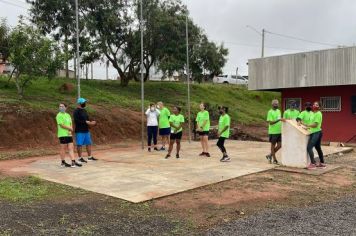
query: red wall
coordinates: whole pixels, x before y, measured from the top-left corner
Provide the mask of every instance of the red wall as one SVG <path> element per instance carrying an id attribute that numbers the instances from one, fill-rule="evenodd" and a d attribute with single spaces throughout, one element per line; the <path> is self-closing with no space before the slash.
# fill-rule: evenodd
<path id="1" fill-rule="evenodd" d="M 323 122 L 322 126 L 323 132 L 323 141 L 342 142 L 347 142 L 351 139 L 356 135 L 356 114 L 352 114 L 351 103 L 351 96 L 356 95 L 356 85 L 351 85 L 349 86 L 339 86 L 323 87 L 303 88 L 283 89 L 282 92 L 283 109 L 284 109 L 285 99 L 288 98 L 302 98 L 302 109 L 304 109 L 305 102 L 310 102 L 319 101 L 320 97 L 337 96 L 341 96 L 341 112 L 323 112 Z M 355 138 L 350 142 L 356 142 Z"/>

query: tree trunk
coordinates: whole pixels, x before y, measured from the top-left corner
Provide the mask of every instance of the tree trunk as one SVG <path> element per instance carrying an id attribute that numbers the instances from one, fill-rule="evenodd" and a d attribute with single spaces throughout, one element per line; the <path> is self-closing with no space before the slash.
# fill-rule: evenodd
<path id="1" fill-rule="evenodd" d="M 66 58 L 65 63 L 66 77 L 68 80 L 69 76 L 69 66 L 68 51 L 69 51 L 68 48 L 68 37 L 69 36 L 65 35 L 65 52 Z"/>

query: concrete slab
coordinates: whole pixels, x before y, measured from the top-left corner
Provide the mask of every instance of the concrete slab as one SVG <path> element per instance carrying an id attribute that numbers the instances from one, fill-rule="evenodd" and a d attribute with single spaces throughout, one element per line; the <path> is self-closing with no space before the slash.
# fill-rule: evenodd
<path id="1" fill-rule="evenodd" d="M 182 144 L 181 159 L 172 158 L 168 160 L 164 159 L 166 152 L 153 152 L 141 151 L 138 146 L 135 150 L 131 149 L 113 149 L 100 152 L 96 155 L 100 160 L 97 162 L 91 162 L 80 168 L 60 168 L 58 156 L 44 158 L 16 168 L 11 169 L 11 171 L 20 172 L 26 172 L 47 180 L 119 198 L 136 203 L 178 193 L 184 191 L 250 174 L 272 169 L 276 166 L 267 163 L 265 156 L 268 152 L 269 148 L 269 143 L 253 142 L 246 142 L 227 140 L 226 147 L 232 159 L 230 163 L 221 163 L 219 160 L 221 155 L 219 151 L 215 146 L 215 141 L 210 141 L 210 148 L 211 158 L 197 157 L 201 151 L 199 142 L 194 142 L 190 144 L 183 142 Z M 328 147 L 324 147 L 324 152 L 327 154 L 343 151 L 343 148 Z"/>

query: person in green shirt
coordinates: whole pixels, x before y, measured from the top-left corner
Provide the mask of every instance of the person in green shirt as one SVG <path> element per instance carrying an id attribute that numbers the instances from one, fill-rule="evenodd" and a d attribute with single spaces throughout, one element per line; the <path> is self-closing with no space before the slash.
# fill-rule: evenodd
<path id="1" fill-rule="evenodd" d="M 295 101 L 291 101 L 290 104 L 290 108 L 285 111 L 284 110 L 283 117 L 284 119 L 289 120 L 296 120 L 298 117 L 300 113 L 300 111 L 296 109 L 297 107 L 297 105 Z"/>
<path id="2" fill-rule="evenodd" d="M 324 160 L 324 156 L 321 147 L 322 133 L 322 129 L 321 129 L 323 117 L 320 108 L 319 102 L 314 102 L 313 106 L 312 108 L 313 112 L 310 119 L 310 124 L 306 124 L 305 127 L 309 129 L 310 133 L 310 135 L 307 147 L 307 151 L 309 155 L 311 162 L 307 169 L 311 169 L 312 170 L 317 168 L 315 167 L 321 168 L 325 168 L 326 166 Z M 321 161 L 317 164 L 315 159 L 313 149 L 314 147 L 317 151 L 320 160 Z"/>
<path id="3" fill-rule="evenodd" d="M 282 126 L 281 122 L 285 121 L 285 119 L 281 117 L 281 111 L 277 108 L 279 108 L 279 101 L 275 99 L 275 100 L 272 101 L 272 109 L 269 110 L 267 116 L 267 121 L 269 125 L 268 131 L 269 137 L 269 141 L 271 144 L 271 153 L 266 156 L 266 157 L 270 163 L 272 163 L 272 159 L 274 164 L 278 164 L 277 158 L 276 157 L 276 153 L 280 150 L 282 141 L 281 138 L 281 126 Z"/>
<path id="4" fill-rule="evenodd" d="M 158 102 L 157 105 L 157 107 L 160 113 L 159 120 L 159 135 L 161 136 L 162 140 L 162 146 L 160 150 L 163 151 L 165 151 L 165 146 L 168 142 L 169 143 L 170 128 L 170 124 L 169 119 L 171 114 L 170 113 L 169 109 L 165 107 L 163 102 Z"/>
<path id="5" fill-rule="evenodd" d="M 300 113 L 296 120 L 297 120 L 298 124 L 301 125 L 306 125 L 310 124 L 310 120 L 312 113 L 312 103 L 310 102 L 306 102 L 305 105 L 305 110 Z"/>
<path id="6" fill-rule="evenodd" d="M 225 144 L 225 140 L 229 138 L 230 134 L 230 127 L 231 121 L 230 116 L 226 113 L 228 113 L 228 108 L 223 106 L 224 107 L 219 107 L 220 118 L 219 119 L 218 135 L 219 139 L 218 140 L 217 145 L 221 151 L 223 155 L 223 156 L 220 161 L 223 162 L 228 162 L 231 160 L 227 153 L 226 149 L 224 145 Z"/>
<path id="7" fill-rule="evenodd" d="M 80 167 L 83 166 L 75 161 L 74 150 L 73 140 L 72 133 L 73 132 L 72 121 L 71 117 L 67 112 L 66 114 L 67 105 L 63 103 L 59 104 L 59 112 L 56 117 L 57 129 L 57 136 L 59 139 L 60 145 L 60 149 L 61 167 Z M 67 150 L 72 161 L 72 163 L 68 164 L 65 160 L 66 149 Z"/>
<path id="8" fill-rule="evenodd" d="M 210 157 L 210 155 L 208 149 L 208 141 L 210 126 L 210 117 L 209 113 L 206 109 L 206 105 L 203 103 L 201 103 L 200 106 L 200 112 L 198 112 L 196 119 L 196 131 L 199 133 L 201 145 L 202 147 L 202 153 L 199 154 L 199 156 L 203 156 Z"/>
<path id="9" fill-rule="evenodd" d="M 173 115 L 171 115 L 169 119 L 171 131 L 168 153 L 164 159 L 168 159 L 171 155 L 171 151 L 172 153 L 174 143 L 176 143 L 177 147 L 176 148 L 176 158 L 178 159 L 180 158 L 179 154 L 181 145 L 182 133 L 183 129 L 182 126 L 184 122 L 184 116 L 180 114 L 182 108 L 178 107 L 174 107 L 173 110 Z"/>

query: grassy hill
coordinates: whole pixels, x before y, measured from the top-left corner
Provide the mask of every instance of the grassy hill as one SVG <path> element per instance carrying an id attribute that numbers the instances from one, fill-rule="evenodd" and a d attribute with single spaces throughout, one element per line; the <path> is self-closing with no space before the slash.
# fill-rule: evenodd
<path id="1" fill-rule="evenodd" d="M 204 102 L 208 103 L 211 111 L 214 111 L 218 105 L 223 105 L 228 106 L 233 120 L 245 124 L 251 124 L 262 123 L 265 119 L 266 112 L 270 107 L 270 101 L 274 98 L 279 98 L 279 93 L 247 91 L 246 87 L 230 85 L 204 84 L 193 84 L 191 90 L 191 99 L 192 111 L 194 114 L 198 111 L 199 103 Z M 7 78 L 0 76 L 0 103 L 6 106 L 17 105 L 34 110 L 47 110 L 56 111 L 59 101 L 67 102 L 73 108 L 75 107 L 76 89 L 76 85 L 74 80 L 68 80 L 60 78 L 50 80 L 42 78 L 34 81 L 25 92 L 25 97 L 21 102 L 17 97 L 15 85 L 13 82 L 7 83 Z M 140 111 L 141 97 L 140 83 L 133 82 L 126 88 L 120 87 L 119 82 L 114 81 L 82 80 L 81 84 L 82 92 L 82 96 L 89 99 L 90 103 L 99 106 L 108 108 L 115 107 L 126 108 L 135 111 Z M 187 96 L 187 89 L 186 84 L 173 82 L 147 82 L 145 85 L 145 104 L 146 108 L 151 102 L 163 101 L 169 106 L 177 105 L 182 107 L 184 113 L 186 113 Z M 65 83 L 72 84 L 72 91 L 61 92 L 60 87 Z M 92 108 L 91 112 L 96 112 Z"/>

